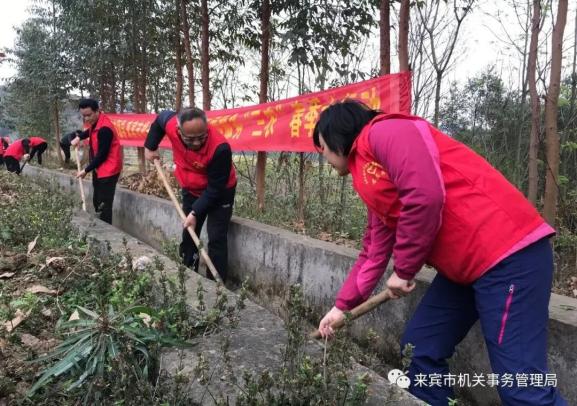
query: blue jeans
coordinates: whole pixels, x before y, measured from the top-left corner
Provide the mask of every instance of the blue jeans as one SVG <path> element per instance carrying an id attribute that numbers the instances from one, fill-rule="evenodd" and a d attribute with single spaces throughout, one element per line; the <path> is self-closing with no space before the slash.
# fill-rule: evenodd
<path id="1" fill-rule="evenodd" d="M 429 374 L 439 374 L 444 377 L 449 373 L 447 359 L 453 355 L 456 345 L 461 342 L 475 322 L 479 319 L 486 344 L 493 373 L 499 376 L 499 384 L 495 384 L 504 405 L 568 405 L 553 385 L 545 386 L 547 373 L 547 337 L 548 309 L 553 269 L 552 251 L 548 238 L 544 238 L 501 261 L 470 286 L 458 285 L 438 273 L 407 326 L 401 345 L 412 344 L 414 348 L 408 375 L 412 382 L 409 392 L 432 405 L 447 405 L 449 398 L 454 399 L 453 385 L 415 385 L 419 373 L 422 381 L 424 375 L 427 383 L 431 383 Z M 544 377 L 541 384 L 530 378 L 532 373 Z M 471 371 L 471 376 L 482 371 Z M 487 387 L 487 375 L 483 373 Z"/>

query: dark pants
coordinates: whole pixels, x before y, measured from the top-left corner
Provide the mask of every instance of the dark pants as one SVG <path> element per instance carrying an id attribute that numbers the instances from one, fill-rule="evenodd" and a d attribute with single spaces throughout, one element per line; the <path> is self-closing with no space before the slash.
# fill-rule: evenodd
<path id="1" fill-rule="evenodd" d="M 108 177 L 98 178 L 94 170 L 92 174 L 93 178 L 93 202 L 94 208 L 100 219 L 112 225 L 112 211 L 116 185 L 119 178 L 120 174 Z"/>
<path id="2" fill-rule="evenodd" d="M 209 209 L 208 213 L 203 216 L 197 217 L 195 232 L 199 237 L 205 220 L 207 219 L 208 249 L 208 254 L 223 282 L 226 281 L 228 269 L 228 229 L 232 215 L 235 191 L 235 187 L 225 192 L 225 197 L 219 202 Z M 199 264 L 198 257 L 198 251 L 188 231 L 184 228 L 180 248 L 180 254 L 183 260 L 184 265 L 193 268 L 197 273 Z M 182 190 L 183 206 L 183 210 L 187 216 L 190 212 L 193 204 L 197 198 L 185 190 Z M 214 279 L 209 270 L 207 270 L 208 279 Z"/>
<path id="3" fill-rule="evenodd" d="M 42 143 L 32 149 L 31 153 L 35 153 L 37 157 L 37 160 L 38 164 L 42 165 L 42 155 L 46 150 L 48 145 L 46 144 L 48 143 Z"/>
<path id="4" fill-rule="evenodd" d="M 69 163 L 70 162 L 71 154 L 71 146 L 70 142 L 68 142 L 60 141 L 60 146 L 64 154 L 65 159 L 65 163 Z"/>
<path id="5" fill-rule="evenodd" d="M 433 406 L 448 404 L 448 398 L 454 399 L 453 386 L 472 386 L 474 373 L 481 375 L 481 371 L 471 371 L 471 385 L 455 383 L 451 386 L 445 378 L 449 372 L 447 361 L 453 354 L 456 346 L 466 335 L 475 322 L 479 319 L 486 344 L 493 373 L 498 375 L 499 383 L 491 385 L 496 387 L 504 405 L 568 405 L 557 390 L 552 380 L 545 382 L 548 373 L 547 364 L 547 336 L 548 310 L 553 268 L 552 250 L 549 241 L 546 237 L 503 260 L 470 286 L 459 285 L 438 274 L 423 298 L 407 327 L 401 344 L 403 349 L 407 342 L 415 346 L 408 375 L 411 380 L 410 392 Z M 432 385 L 431 374 L 442 377 L 440 386 Z M 538 378 L 529 379 L 533 373 L 544 378 L 539 385 Z M 424 379 L 427 385 L 417 384 Z M 486 378 L 483 386 L 490 386 Z"/>
<path id="6" fill-rule="evenodd" d="M 4 164 L 4 159 L 3 155 L 1 156 L 0 157 L 0 166 L 1 168 Z"/>
<path id="7" fill-rule="evenodd" d="M 20 162 L 13 157 L 9 156 L 4 158 L 4 161 L 6 165 L 6 169 L 10 172 L 13 172 L 19 174 L 20 172 Z"/>

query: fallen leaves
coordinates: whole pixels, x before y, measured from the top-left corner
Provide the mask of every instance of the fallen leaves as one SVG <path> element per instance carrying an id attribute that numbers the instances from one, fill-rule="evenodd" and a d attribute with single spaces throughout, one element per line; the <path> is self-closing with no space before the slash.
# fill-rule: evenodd
<path id="1" fill-rule="evenodd" d="M 13 272 L 6 272 L 1 274 L 0 275 L 0 279 L 5 279 L 10 278 L 16 274 Z"/>
<path id="2" fill-rule="evenodd" d="M 165 198 L 169 197 L 160 178 L 155 170 L 149 170 L 146 174 L 138 173 L 124 177 L 120 180 L 120 184 L 130 190 L 146 194 Z M 167 172 L 167 177 L 173 189 L 178 189 L 178 185 L 175 178 L 171 172 Z"/>
<path id="3" fill-rule="evenodd" d="M 27 253 L 27 255 L 31 255 L 30 254 L 35 247 L 38 239 L 39 238 L 39 234 L 35 239 L 28 244 Z"/>
<path id="4" fill-rule="evenodd" d="M 9 333 L 13 331 L 19 325 L 29 316 L 31 312 L 30 310 L 25 313 L 18 309 L 15 314 L 16 317 L 11 320 L 4 323 L 3 326 L 6 330 Z"/>
<path id="5" fill-rule="evenodd" d="M 25 267 L 28 263 L 28 258 L 26 254 L 15 254 L 13 255 L 5 255 L 0 258 L 0 271 L 7 272 L 14 272 L 19 270 Z"/>
<path id="6" fill-rule="evenodd" d="M 45 262 L 45 263 L 41 265 L 39 271 L 43 271 L 46 267 L 50 267 L 57 270 L 60 270 L 66 267 L 66 262 L 65 257 L 57 256 L 55 257 L 48 257 Z"/>
<path id="7" fill-rule="evenodd" d="M 41 353 L 47 352 L 54 347 L 61 341 L 53 338 L 48 340 L 42 340 L 38 338 L 31 334 L 23 333 L 20 337 L 21 342 L 24 346 L 29 348 L 36 352 L 43 352 Z"/>
<path id="8" fill-rule="evenodd" d="M 41 293 L 51 295 L 58 295 L 59 293 L 58 291 L 51 289 L 41 285 L 34 285 L 34 286 L 27 288 L 26 291 L 32 293 Z"/>

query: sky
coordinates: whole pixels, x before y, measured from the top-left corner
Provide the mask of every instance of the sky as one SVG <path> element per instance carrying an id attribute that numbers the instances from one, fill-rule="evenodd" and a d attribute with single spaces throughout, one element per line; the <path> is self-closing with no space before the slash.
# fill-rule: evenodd
<path id="1" fill-rule="evenodd" d="M 13 45 L 16 38 L 16 33 L 13 27 L 19 25 L 24 22 L 27 16 L 27 9 L 31 3 L 31 0 L 0 0 L 1 7 L 0 20 L 0 52 L 5 48 L 11 48 Z M 5 78 L 12 76 L 15 72 L 14 68 L 10 66 L 8 61 L 0 62 L 0 85 Z"/>
<path id="2" fill-rule="evenodd" d="M 460 42 L 461 54 L 457 56 L 456 67 L 447 77 L 451 80 L 462 81 L 484 70 L 488 65 L 495 64 L 502 69 L 507 70 L 507 75 L 511 75 L 509 67 L 512 63 L 517 64 L 517 60 L 506 55 L 511 51 L 506 49 L 506 45 L 499 38 L 506 38 L 503 30 L 491 15 L 501 12 L 508 30 L 512 36 L 519 35 L 520 31 L 511 13 L 511 8 L 504 7 L 505 1 L 501 0 L 478 0 L 474 10 L 465 20 Z M 28 15 L 27 10 L 34 0 L 0 0 L 2 11 L 0 15 L 0 49 L 13 47 L 16 34 L 13 27 L 21 24 Z M 573 38 L 575 29 L 575 10 L 577 2 L 569 1 L 570 5 L 565 33 L 565 38 Z M 15 74 L 15 69 L 5 60 L 0 66 L 0 85 L 7 78 Z M 566 63 L 570 62 L 571 49 L 566 56 Z M 525 4 L 525 0 L 514 0 L 521 4 Z M 509 78 L 504 78 L 505 82 Z"/>

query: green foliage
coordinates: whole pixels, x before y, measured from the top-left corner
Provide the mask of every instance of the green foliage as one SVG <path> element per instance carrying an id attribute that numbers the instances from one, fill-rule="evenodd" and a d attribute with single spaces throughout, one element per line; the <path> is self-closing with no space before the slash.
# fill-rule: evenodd
<path id="1" fill-rule="evenodd" d="M 76 236 L 71 227 L 69 221 L 72 210 L 72 200 L 60 194 L 48 193 L 39 186 L 23 182 L 21 178 L 13 176 L 3 170 L 0 175 L 3 193 L 7 196 L 0 199 L 0 244 L 15 249 L 24 248 L 38 236 L 36 248 L 54 248 L 68 245 Z"/>
<path id="2" fill-rule="evenodd" d="M 243 382 L 237 404 L 250 406 L 263 405 L 357 405 L 364 404 L 367 398 L 367 390 L 369 382 L 367 375 L 361 375 L 355 378 L 348 376 L 351 364 L 351 356 L 350 345 L 345 338 L 344 332 L 339 331 L 331 342 L 325 342 L 326 350 L 323 356 L 309 353 L 306 348 L 306 321 L 309 311 L 304 303 L 301 286 L 291 286 L 287 306 L 287 317 L 286 326 L 288 334 L 288 341 L 284 351 L 283 363 L 278 372 L 265 371 L 258 376 L 248 373 L 243 374 Z"/>
<path id="3" fill-rule="evenodd" d="M 243 156 L 238 158 L 236 163 L 239 179 L 235 201 L 235 214 L 243 217 L 255 219 L 268 224 L 285 228 L 314 237 L 336 241 L 346 241 L 351 245 L 358 244 L 363 235 L 366 223 L 366 208 L 353 189 L 350 177 L 339 177 L 325 162 L 319 163 L 315 154 L 305 154 L 304 185 L 304 217 L 301 222 L 298 211 L 299 171 L 298 154 L 283 153 L 277 156 L 272 156 L 268 159 L 266 173 L 266 200 L 267 208 L 264 212 L 258 209 L 255 197 L 256 190 L 253 178 L 256 159 L 254 156 Z"/>
<path id="4" fill-rule="evenodd" d="M 130 307 L 118 313 L 110 304 L 107 311 L 96 313 L 83 307 L 78 306 L 81 316 L 78 320 L 63 322 L 59 327 L 66 339 L 50 354 L 35 361 L 58 360 L 46 370 L 28 392 L 29 397 L 54 379 L 70 375 L 73 381 L 66 390 L 72 390 L 81 386 L 86 382 L 88 386 L 85 395 L 85 401 L 104 395 L 107 387 L 113 383 L 118 384 L 117 379 L 121 377 L 129 380 L 124 384 L 130 384 L 130 377 L 139 380 L 154 380 L 158 362 L 159 349 L 168 346 L 187 346 L 185 342 L 180 342 L 156 329 L 149 326 L 152 320 L 159 318 L 153 309 L 143 306 Z"/>

